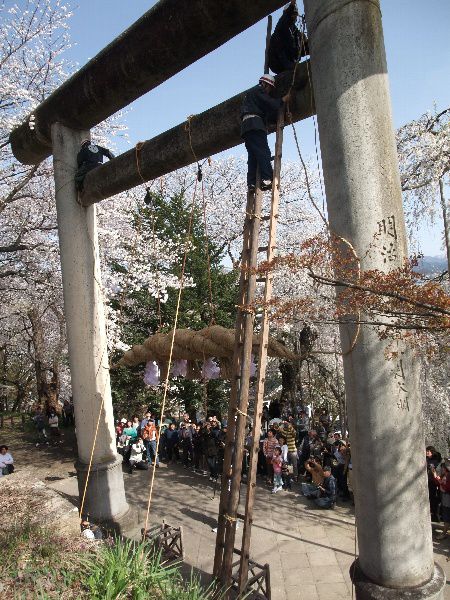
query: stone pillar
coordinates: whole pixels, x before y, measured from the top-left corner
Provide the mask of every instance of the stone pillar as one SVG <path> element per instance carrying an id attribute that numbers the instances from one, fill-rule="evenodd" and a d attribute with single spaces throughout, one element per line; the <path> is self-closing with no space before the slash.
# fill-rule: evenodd
<path id="1" fill-rule="evenodd" d="M 117 455 L 115 441 L 104 311 L 102 295 L 95 206 L 84 208 L 77 203 L 77 194 L 74 183 L 77 153 L 82 140 L 89 137 L 89 131 L 74 131 L 56 122 L 52 127 L 52 136 L 57 215 L 64 299 L 64 308 L 68 341 L 71 377 L 74 402 L 78 455 L 77 469 L 79 492 L 81 502 L 99 414 L 100 418 L 83 513 L 101 521 L 117 521 L 127 513 L 128 507 L 125 497 L 122 469 L 122 457 Z"/>
<path id="2" fill-rule="evenodd" d="M 330 227 L 331 231 L 351 242 L 361 262 L 361 270 L 376 269 L 387 271 L 400 265 L 407 252 L 399 173 L 392 119 L 379 0 L 305 0 L 314 92 L 317 113 Z M 356 567 L 356 596 L 358 600 L 385 598 L 442 598 L 444 581 L 442 571 L 434 566 L 428 498 L 418 374 L 406 347 L 400 341 L 397 360 L 385 359 L 386 342 L 380 340 L 372 327 L 362 326 L 353 352 L 343 356 L 354 477 L 357 492 L 355 497 L 359 548 L 359 557 Z M 352 326 L 342 326 L 341 333 L 342 351 L 348 350 L 355 331 Z"/>

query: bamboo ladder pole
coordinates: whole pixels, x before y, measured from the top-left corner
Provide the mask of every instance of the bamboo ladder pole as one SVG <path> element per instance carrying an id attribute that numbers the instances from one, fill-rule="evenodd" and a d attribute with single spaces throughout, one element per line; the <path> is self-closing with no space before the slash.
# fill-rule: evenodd
<path id="1" fill-rule="evenodd" d="M 266 374 L 269 331 L 269 310 L 268 305 L 272 297 L 273 273 L 269 271 L 265 279 L 263 301 L 263 311 L 260 335 L 260 342 L 258 354 L 258 366 L 256 384 L 253 433 L 252 445 L 247 483 L 247 491 L 245 509 L 244 527 L 242 540 L 239 573 L 239 594 L 243 593 L 247 584 L 251 533 L 256 485 L 256 477 L 260 438 L 262 413 Z M 268 244 L 265 249 L 267 262 L 272 261 L 275 255 L 276 245 L 276 233 L 279 203 L 280 183 L 283 136 L 285 106 L 283 104 L 278 116 L 276 134 L 274 169 L 269 227 Z"/>
<path id="2" fill-rule="evenodd" d="M 258 246 L 259 222 L 262 200 L 262 193 L 258 186 L 256 194 L 248 193 L 241 269 L 239 302 L 237 315 L 232 384 L 228 417 L 228 428 L 226 441 L 220 502 L 214 573 L 226 588 L 231 584 L 231 565 L 234 541 L 241 477 L 241 471 L 247 408 L 254 319 L 254 314 L 242 308 L 254 302 L 256 285 L 256 275 L 251 273 L 252 266 L 256 265 Z M 224 566 L 227 555 L 228 567 Z"/>
<path id="3" fill-rule="evenodd" d="M 227 511 L 231 488 L 231 482 L 236 474 L 236 469 L 232 466 L 236 439 L 236 426 L 240 415 L 236 410 L 239 403 L 239 411 L 246 413 L 240 408 L 242 397 L 241 383 L 242 368 L 244 364 L 243 357 L 248 348 L 243 343 L 245 336 L 244 330 L 249 328 L 251 322 L 250 341 L 253 337 L 254 316 L 249 313 L 244 313 L 238 309 L 236 318 L 233 366 L 225 448 L 217 531 L 213 573 L 215 578 L 228 588 L 231 583 L 232 558 L 234 547 L 234 542 L 236 523 Z M 256 264 L 262 200 L 262 193 L 260 189 L 259 169 L 257 176 L 257 188 L 256 193 L 248 193 L 243 234 L 243 248 L 241 260 L 241 272 L 239 285 L 238 306 L 244 306 L 250 304 L 254 299 L 257 278 L 253 277 L 253 299 L 249 289 L 252 248 L 256 251 L 254 263 Z M 268 15 L 264 67 L 264 73 L 269 73 L 268 60 L 268 52 L 272 29 L 272 16 Z M 231 553 L 227 552 L 227 562 L 229 566 L 229 572 L 224 572 L 224 560 L 225 550 L 231 543 Z M 244 439 L 242 439 L 241 459 L 239 469 L 239 488 L 240 488 Z M 247 371 L 249 376 L 250 370 L 251 350 L 250 346 Z M 247 392 L 245 401 L 248 406 L 248 377 L 247 378 Z M 245 431 L 245 425 L 246 421 L 244 416 L 243 432 L 241 436 L 243 438 Z M 255 218 L 259 204 L 259 217 Z M 237 502 L 239 502 L 239 489 Z"/>
<path id="4" fill-rule="evenodd" d="M 232 467 L 231 487 L 227 500 L 227 506 L 225 534 L 222 568 L 222 577 L 225 588 L 229 588 L 231 581 L 236 524 L 240 493 L 242 466 L 247 418 L 249 386 L 254 323 L 254 311 L 245 307 L 254 304 L 256 288 L 256 272 L 262 202 L 262 192 L 260 188 L 260 178 L 258 177 L 255 193 L 248 193 L 254 201 L 252 214 L 248 215 L 250 234 L 250 240 L 247 250 L 249 270 L 247 274 L 247 282 L 244 307 L 238 309 L 242 315 L 242 326 L 239 336 L 236 340 L 236 346 L 241 357 L 239 370 L 234 377 L 239 383 L 235 415 L 235 425 L 234 448 Z"/>

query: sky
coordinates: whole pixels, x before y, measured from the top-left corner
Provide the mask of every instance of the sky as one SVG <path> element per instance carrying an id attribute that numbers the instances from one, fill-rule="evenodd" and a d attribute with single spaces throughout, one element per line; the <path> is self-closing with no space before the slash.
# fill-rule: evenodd
<path id="1" fill-rule="evenodd" d="M 398 127 L 436 106 L 438 110 L 448 106 L 450 98 L 450 45 L 448 32 L 450 28 L 450 0 L 442 0 L 381 0 L 384 34 L 393 110 L 394 126 Z M 186 120 L 186 116 L 201 112 L 255 84 L 263 70 L 266 24 L 264 19 L 133 103 L 126 116 L 129 139 L 117 141 L 117 150 L 121 152 Z M 80 0 L 69 24 L 73 46 L 65 56 L 81 66 L 156 3 L 156 0 Z M 313 158 L 315 154 L 313 119 L 309 119 L 296 124 L 303 155 Z M 439 222 L 434 229 L 421 231 L 421 250 L 429 256 L 442 255 L 439 231 L 443 226 Z M 291 130 L 285 130 L 283 157 L 289 160 L 298 160 Z M 245 148 L 240 146 L 227 153 L 239 156 L 245 156 Z M 273 14 L 275 23 L 279 15 L 280 11 Z"/>

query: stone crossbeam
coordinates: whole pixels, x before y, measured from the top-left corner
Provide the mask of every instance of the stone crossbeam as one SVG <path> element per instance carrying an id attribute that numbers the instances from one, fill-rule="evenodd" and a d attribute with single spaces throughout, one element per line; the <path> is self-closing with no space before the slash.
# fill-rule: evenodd
<path id="1" fill-rule="evenodd" d="M 100 52 L 37 107 L 34 112 L 35 128 L 31 131 L 28 119 L 11 133 L 10 140 L 14 155 L 21 163 L 36 164 L 52 154 L 50 126 L 57 122 L 76 130 L 90 129 L 199 59 L 225 43 L 283 5 L 285 0 L 160 0 L 138 20 Z"/>
<path id="2" fill-rule="evenodd" d="M 240 107 L 245 91 L 206 111 L 143 143 L 139 153 L 139 173 L 137 168 L 135 147 L 92 171 L 86 177 L 84 185 L 85 190 L 81 202 L 86 206 L 119 193 L 143 183 L 142 178 L 147 181 L 157 178 L 194 162 L 241 144 L 240 129 Z M 309 63 L 302 62 L 298 66 L 289 104 L 293 121 L 298 121 L 313 115 L 315 111 L 308 73 Z M 292 74 L 277 77 L 277 95 L 283 95 L 290 88 Z M 189 127 L 192 146 L 189 137 Z"/>

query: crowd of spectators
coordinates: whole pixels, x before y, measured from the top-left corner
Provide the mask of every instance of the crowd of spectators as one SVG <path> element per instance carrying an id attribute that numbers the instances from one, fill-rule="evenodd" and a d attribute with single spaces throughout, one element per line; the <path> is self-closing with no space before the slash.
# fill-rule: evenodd
<path id="1" fill-rule="evenodd" d="M 337 501 L 352 502 L 353 489 L 351 447 L 346 432 L 341 432 L 339 422 L 333 422 L 326 410 L 312 416 L 305 410 L 273 418 L 266 409 L 263 416 L 263 424 L 258 457 L 257 473 L 264 480 L 274 494 L 284 491 L 297 491 L 321 508 L 333 508 Z M 168 416 L 163 416 L 158 453 L 156 452 L 159 429 L 158 419 L 148 411 L 142 419 L 135 417 L 116 420 L 116 435 L 118 450 L 123 454 L 130 473 L 138 469 L 147 469 L 154 462 L 158 468 L 160 459 L 168 465 L 178 463 L 200 475 L 207 476 L 216 483 L 222 474 L 227 426 L 214 415 L 203 421 L 196 422 L 186 413 L 178 419 Z M 441 462 L 441 457 L 433 447 L 427 447 L 428 476 L 430 495 L 430 509 L 433 520 L 444 520 L 444 530 L 440 537 L 445 536 L 450 526 L 450 461 Z M 252 428 L 248 424 L 242 469 L 243 477 L 247 475 L 252 444 Z"/>
<path id="2" fill-rule="evenodd" d="M 333 508 L 339 495 L 344 500 L 351 499 L 348 483 L 351 460 L 349 443 L 341 439 L 340 433 L 334 431 L 328 414 L 318 416 L 313 422 L 302 409 L 296 416 L 288 414 L 285 419 L 265 417 L 260 443 L 257 471 L 274 493 L 294 489 L 295 484 L 304 483 L 297 489 L 322 508 Z M 164 415 L 160 429 L 157 418 L 148 410 L 142 419 L 135 416 L 128 419 L 124 417 L 116 421 L 116 438 L 118 450 L 122 453 L 130 475 L 137 469 L 146 470 L 152 463 L 158 468 L 160 460 L 168 464 L 178 463 L 200 475 L 207 476 L 215 483 L 222 474 L 227 424 L 213 415 L 202 421 L 196 422 L 186 413 L 178 419 Z M 247 431 L 242 469 L 243 477 L 247 476 L 252 440 L 252 430 L 249 424 Z M 161 435 L 157 452 L 157 441 L 160 433 Z"/>

